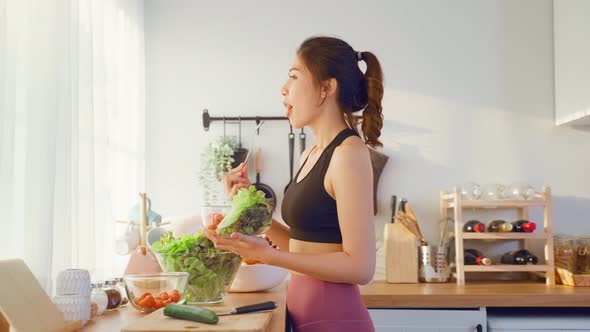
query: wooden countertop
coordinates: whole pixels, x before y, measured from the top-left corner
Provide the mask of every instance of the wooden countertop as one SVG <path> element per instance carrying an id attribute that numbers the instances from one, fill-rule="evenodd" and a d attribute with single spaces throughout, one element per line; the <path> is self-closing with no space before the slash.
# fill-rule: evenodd
<path id="1" fill-rule="evenodd" d="M 433 283 L 403 284 L 389 284 L 381 280 L 377 280 L 368 285 L 360 286 L 361 294 L 368 308 L 452 308 L 495 307 L 590 307 L 590 287 L 548 286 L 543 283 L 513 283 L 509 282 L 481 283 L 469 283 L 464 286 L 458 286 L 454 283 L 437 284 Z M 277 301 L 279 306 L 274 312 L 267 331 L 276 332 L 284 331 L 286 315 L 286 291 L 288 280 L 268 292 L 246 293 L 229 293 L 221 305 L 234 307 L 268 300 Z M 90 321 L 82 331 L 87 332 L 112 331 L 118 331 L 135 319 L 139 319 L 145 316 L 131 307 L 127 307 L 115 311 L 109 312 Z"/>
<path id="2" fill-rule="evenodd" d="M 244 293 L 229 293 L 221 304 L 216 306 L 236 307 L 266 301 L 276 301 L 278 305 L 274 312 L 266 331 L 271 332 L 282 332 L 285 330 L 286 308 L 286 296 L 287 280 L 280 285 L 266 292 Z M 141 319 L 144 315 L 129 305 L 119 309 L 108 312 L 91 320 L 87 324 L 81 331 L 86 332 L 117 332 L 136 319 Z"/>
<path id="3" fill-rule="evenodd" d="M 360 287 L 362 296 L 368 308 L 444 308 L 487 307 L 590 307 L 590 287 L 573 287 L 560 285 L 550 286 L 543 283 L 516 283 L 506 282 L 484 283 L 469 283 L 464 286 L 459 286 L 454 283 L 446 283 L 442 284 L 430 283 L 406 284 L 390 284 L 379 279 L 370 284 Z"/>

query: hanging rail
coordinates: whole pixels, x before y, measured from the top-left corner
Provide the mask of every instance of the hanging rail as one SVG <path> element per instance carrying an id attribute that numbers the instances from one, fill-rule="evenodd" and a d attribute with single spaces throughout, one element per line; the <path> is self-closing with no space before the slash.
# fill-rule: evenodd
<path id="1" fill-rule="evenodd" d="M 227 116 L 219 117 L 214 117 L 210 116 L 208 110 L 204 108 L 202 116 L 203 126 L 205 131 L 208 131 L 211 123 L 215 121 L 256 121 L 258 124 L 260 121 L 279 120 L 288 120 L 288 118 L 286 117 L 252 116 L 241 116 L 225 117 Z"/>

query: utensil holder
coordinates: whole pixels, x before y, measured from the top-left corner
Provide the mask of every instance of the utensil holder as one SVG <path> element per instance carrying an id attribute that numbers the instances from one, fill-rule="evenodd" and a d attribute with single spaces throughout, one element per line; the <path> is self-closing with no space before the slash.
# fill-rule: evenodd
<path id="1" fill-rule="evenodd" d="M 449 254 L 449 246 L 431 246 L 427 245 L 425 246 L 420 246 L 419 251 L 419 281 L 424 282 L 443 283 L 449 280 L 451 273 Z"/>

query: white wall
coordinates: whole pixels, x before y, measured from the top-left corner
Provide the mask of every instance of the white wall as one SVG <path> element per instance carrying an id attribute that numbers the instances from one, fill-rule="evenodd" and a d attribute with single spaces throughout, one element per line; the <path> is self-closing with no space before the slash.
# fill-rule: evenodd
<path id="1" fill-rule="evenodd" d="M 201 126 L 201 109 L 208 108 L 213 115 L 284 115 L 279 92 L 298 44 L 311 35 L 326 34 L 340 36 L 357 49 L 374 51 L 380 58 L 386 75 L 384 104 L 383 152 L 391 157 L 382 175 L 378 195 L 380 212 L 376 221 L 378 237 L 390 214 L 387 210 L 389 198 L 393 193 L 408 197 L 416 211 L 427 239 L 435 239 L 439 190 L 469 180 L 481 183 L 525 180 L 538 188 L 544 184 L 551 185 L 554 193 L 555 231 L 590 234 L 590 131 L 554 126 L 552 19 L 552 1 L 352 1 L 242 2 L 174 0 L 163 1 L 149 0 L 146 4 L 146 19 L 148 138 L 147 188 L 154 200 L 154 208 L 166 215 L 183 215 L 198 213 L 201 194 L 197 182 L 200 152 L 210 140 L 221 133 L 221 125 L 216 122 L 208 133 Z M 263 179 L 281 194 L 288 180 L 287 123 L 268 123 L 262 131 L 261 146 L 266 153 Z"/>

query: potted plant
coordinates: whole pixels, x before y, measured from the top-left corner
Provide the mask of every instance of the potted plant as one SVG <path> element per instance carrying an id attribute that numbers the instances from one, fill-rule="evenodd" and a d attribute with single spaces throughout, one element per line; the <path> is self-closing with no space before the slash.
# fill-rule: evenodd
<path id="1" fill-rule="evenodd" d="M 234 158 L 234 152 L 237 146 L 235 137 L 221 136 L 209 144 L 201 154 L 201 169 L 199 175 L 199 183 L 203 190 L 203 205 L 226 205 L 227 201 L 224 196 L 223 190 L 221 184 L 223 173 L 231 169 Z"/>

